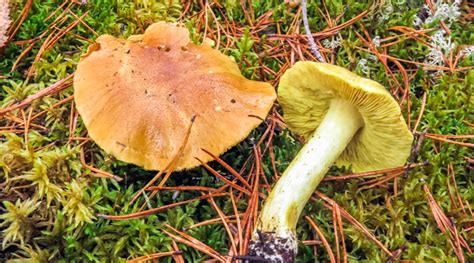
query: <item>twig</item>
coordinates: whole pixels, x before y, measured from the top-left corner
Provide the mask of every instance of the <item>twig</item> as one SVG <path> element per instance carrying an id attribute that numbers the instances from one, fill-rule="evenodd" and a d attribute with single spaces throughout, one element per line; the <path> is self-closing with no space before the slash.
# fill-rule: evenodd
<path id="1" fill-rule="evenodd" d="M 404 178 L 406 178 L 408 174 L 411 170 L 412 168 L 412 164 L 414 164 L 417 160 L 419 151 L 420 151 L 423 141 L 428 130 L 428 128 L 426 128 L 423 132 L 418 135 L 416 142 L 412 149 L 411 153 L 406 170 L 405 171 L 402 176 Z"/>
<path id="2" fill-rule="evenodd" d="M 309 27 L 307 12 L 307 5 L 306 0 L 302 0 L 301 2 L 302 6 L 302 13 L 304 26 L 305 30 L 311 50 L 314 56 L 321 62 L 326 63 L 326 61 L 322 55 L 321 54 L 315 42 Z"/>

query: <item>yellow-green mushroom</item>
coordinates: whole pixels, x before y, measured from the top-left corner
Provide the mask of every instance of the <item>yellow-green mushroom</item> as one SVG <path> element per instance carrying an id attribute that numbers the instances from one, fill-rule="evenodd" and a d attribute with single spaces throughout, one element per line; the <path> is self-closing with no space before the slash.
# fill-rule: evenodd
<path id="1" fill-rule="evenodd" d="M 306 142 L 274 187 L 264 204 L 249 249 L 249 255 L 266 259 L 272 262 L 293 262 L 297 251 L 297 240 L 295 233 L 297 221 L 305 205 L 328 170 L 335 163 L 340 166 L 352 166 L 352 171 L 359 172 L 397 167 L 403 165 L 409 155 L 413 138 L 402 116 L 399 106 L 386 89 L 377 82 L 361 77 L 341 67 L 325 63 L 307 62 L 298 62 L 281 77 L 278 92 L 278 99 L 284 113 L 284 118 L 290 130 L 304 137 Z"/>

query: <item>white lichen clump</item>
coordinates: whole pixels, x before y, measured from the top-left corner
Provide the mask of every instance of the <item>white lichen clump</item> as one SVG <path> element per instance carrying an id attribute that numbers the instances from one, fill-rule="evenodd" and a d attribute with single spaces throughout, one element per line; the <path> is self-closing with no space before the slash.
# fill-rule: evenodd
<path id="1" fill-rule="evenodd" d="M 380 15 L 378 19 L 378 22 L 382 22 L 386 21 L 390 19 L 390 17 L 394 11 L 394 9 L 393 5 L 389 2 L 387 2 L 387 3 L 380 12 Z"/>
<path id="2" fill-rule="evenodd" d="M 448 4 L 441 1 L 437 1 L 436 4 L 435 8 L 435 12 L 433 15 L 430 9 L 426 6 L 424 7 L 428 9 L 429 16 L 426 20 L 427 24 L 437 20 L 446 22 L 449 24 L 453 23 L 453 22 L 457 21 L 461 13 L 459 7 L 460 3 L 461 5 L 461 0 L 456 0 L 452 3 Z"/>
<path id="3" fill-rule="evenodd" d="M 6 43 L 8 39 L 7 32 L 9 27 L 11 23 L 11 21 L 9 17 L 9 11 L 8 0 L 0 0 L 0 48 L 4 46 Z"/>
<path id="4" fill-rule="evenodd" d="M 436 1 L 434 8 L 434 13 L 428 5 L 423 5 L 423 9 L 426 11 L 427 15 L 426 20 L 423 21 L 420 17 L 416 16 L 413 22 L 414 26 L 420 26 L 425 23 L 429 24 L 436 21 L 441 21 L 445 22 L 449 26 L 454 22 L 456 22 L 461 14 L 460 9 L 461 0 L 456 0 L 451 3 L 446 3 L 442 1 Z"/>
<path id="5" fill-rule="evenodd" d="M 366 76 L 370 75 L 369 74 L 369 70 L 370 70 L 369 68 L 367 59 L 360 59 L 358 63 L 357 67 L 360 71 L 361 72 Z"/>
<path id="6" fill-rule="evenodd" d="M 381 41 L 381 40 L 380 36 L 375 36 L 372 40 L 374 46 L 376 47 L 380 47 Z"/>
<path id="7" fill-rule="evenodd" d="M 438 21 L 446 23 L 448 28 L 455 22 L 458 20 L 461 14 L 460 7 L 462 0 L 455 0 L 451 3 L 447 3 L 443 1 L 436 1 L 432 10 L 428 5 L 424 5 L 423 8 L 428 14 L 424 22 L 419 16 L 415 17 L 414 24 L 416 26 L 420 26 L 424 24 L 430 24 Z M 445 58 L 456 48 L 456 44 L 452 40 L 451 36 L 442 29 L 435 32 L 431 39 L 429 50 L 424 62 L 429 65 L 442 66 L 446 65 Z"/>
<path id="8" fill-rule="evenodd" d="M 439 30 L 433 35 L 431 39 L 431 43 L 432 47 L 430 49 L 425 62 L 432 65 L 443 65 L 445 64 L 444 60 L 444 56 L 449 54 L 456 46 L 452 41 L 450 36 L 445 36 L 446 32 L 443 30 Z"/>
<path id="9" fill-rule="evenodd" d="M 469 45 L 471 46 L 467 46 L 463 48 L 460 52 L 460 56 L 464 58 L 471 56 L 474 56 L 474 45 Z"/>
<path id="10" fill-rule="evenodd" d="M 338 37 L 332 37 L 332 39 L 331 40 L 327 39 L 322 40 L 322 44 L 325 48 L 330 49 L 334 49 L 340 47 L 342 44 L 342 40 L 340 36 L 336 36 Z"/>

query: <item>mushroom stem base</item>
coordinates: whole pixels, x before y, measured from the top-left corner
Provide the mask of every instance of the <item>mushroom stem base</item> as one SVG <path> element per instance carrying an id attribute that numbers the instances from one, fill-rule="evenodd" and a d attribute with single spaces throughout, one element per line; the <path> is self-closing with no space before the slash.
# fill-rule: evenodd
<path id="1" fill-rule="evenodd" d="M 254 238 L 250 241 L 249 247 L 249 251 L 248 255 L 258 259 L 249 260 L 245 261 L 254 263 L 261 262 L 272 262 L 279 263 L 294 262 L 295 257 L 297 252 L 297 243 L 295 235 L 292 233 L 288 233 L 288 235 L 282 236 L 278 234 L 271 232 L 256 231 L 254 234 Z"/>
<path id="2" fill-rule="evenodd" d="M 333 100 L 326 115 L 323 119 L 318 128 L 299 152 L 273 188 L 264 205 L 257 223 L 256 232 L 253 237 L 254 243 L 259 244 L 264 241 L 269 242 L 260 250 L 265 252 L 268 247 L 274 247 L 278 241 L 290 236 L 295 240 L 296 224 L 305 205 L 328 170 L 344 150 L 353 137 L 363 124 L 362 118 L 356 108 L 348 102 L 343 100 Z M 290 253 L 296 254 L 296 244 Z M 269 236 L 261 235 L 259 231 Z M 295 262 L 290 260 L 281 262 Z"/>

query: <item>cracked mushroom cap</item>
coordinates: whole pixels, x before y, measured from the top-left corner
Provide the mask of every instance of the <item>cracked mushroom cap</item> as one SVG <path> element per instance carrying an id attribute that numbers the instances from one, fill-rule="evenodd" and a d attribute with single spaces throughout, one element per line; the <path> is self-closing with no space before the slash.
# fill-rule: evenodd
<path id="1" fill-rule="evenodd" d="M 212 158 L 200 149 L 206 150 L 217 156 L 244 139 L 266 116 L 276 97 L 273 87 L 267 83 L 248 80 L 242 76 L 236 63 L 228 57 L 206 44 L 197 45 L 190 42 L 188 29 L 177 25 L 160 22 L 150 26 L 143 35 L 132 36 L 127 40 L 118 39 L 108 35 L 101 35 L 81 59 L 74 77 L 74 95 L 77 107 L 92 139 L 106 151 L 121 160 L 142 166 L 146 169 L 161 170 L 171 161 L 184 141 L 192 119 L 195 117 L 186 146 L 175 170 L 190 168 L 200 165 L 198 158 L 204 162 L 209 162 Z"/>
<path id="2" fill-rule="evenodd" d="M 318 127 L 325 115 L 333 99 L 342 99 L 348 101 L 357 108 L 363 120 L 364 124 L 356 133 L 336 162 L 337 166 L 345 166 L 352 165 L 353 171 L 360 172 L 390 168 L 403 165 L 410 153 L 413 137 L 404 120 L 399 106 L 386 89 L 377 82 L 361 77 L 341 67 L 325 63 L 307 62 L 297 62 L 291 69 L 287 70 L 280 80 L 278 91 L 278 99 L 284 113 L 284 118 L 290 130 L 308 139 Z"/>

